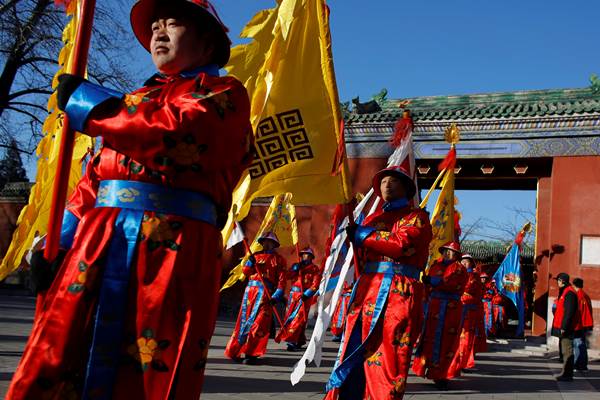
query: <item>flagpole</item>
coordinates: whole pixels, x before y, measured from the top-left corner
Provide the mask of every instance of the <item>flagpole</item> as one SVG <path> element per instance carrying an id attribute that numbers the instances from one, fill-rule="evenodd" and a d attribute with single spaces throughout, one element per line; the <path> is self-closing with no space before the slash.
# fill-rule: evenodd
<path id="1" fill-rule="evenodd" d="M 69 127 L 68 116 L 64 113 L 64 119 L 56 177 L 54 181 L 52 202 L 50 212 L 44 257 L 50 261 L 54 260 L 58 254 L 64 209 L 67 197 L 67 193 L 72 160 L 75 137 L 75 131 Z M 96 0 L 82 0 L 80 7 L 80 18 L 78 22 L 77 33 L 74 45 L 73 63 L 69 73 L 77 76 L 84 77 L 86 73 Z"/>
<path id="2" fill-rule="evenodd" d="M 269 303 L 272 307 L 274 313 L 281 327 L 283 327 L 283 323 L 281 318 L 275 307 L 275 305 L 271 303 L 272 299 L 267 287 L 264 281 L 261 273 L 258 267 L 259 266 L 255 266 L 258 277 L 262 284 L 265 290 L 265 293 L 269 302 Z M 245 237 L 243 239 L 243 243 L 247 253 L 251 256 L 253 256 L 254 255 L 251 250 L 249 245 Z"/>

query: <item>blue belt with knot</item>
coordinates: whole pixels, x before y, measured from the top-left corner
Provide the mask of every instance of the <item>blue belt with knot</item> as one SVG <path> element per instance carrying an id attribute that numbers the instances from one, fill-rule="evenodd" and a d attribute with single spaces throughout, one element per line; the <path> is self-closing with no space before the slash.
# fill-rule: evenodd
<path id="1" fill-rule="evenodd" d="M 419 279 L 421 272 L 421 270 L 415 266 L 391 262 L 380 262 L 370 261 L 372 262 L 367 262 L 363 271 L 365 273 L 382 273 L 388 275 L 402 275 L 411 278 L 415 279 Z"/>
<path id="2" fill-rule="evenodd" d="M 431 293 L 431 297 L 434 298 L 445 300 L 460 300 L 461 295 L 455 293 L 451 293 L 438 291 L 434 291 Z"/>
<path id="3" fill-rule="evenodd" d="M 105 180 L 100 182 L 96 203 L 96 207 L 111 207 L 143 211 L 153 211 L 157 213 L 181 216 L 205 222 L 217 227 L 217 209 L 213 200 L 205 194 L 186 190 L 170 188 L 160 185 L 145 182 L 121 180 Z"/>

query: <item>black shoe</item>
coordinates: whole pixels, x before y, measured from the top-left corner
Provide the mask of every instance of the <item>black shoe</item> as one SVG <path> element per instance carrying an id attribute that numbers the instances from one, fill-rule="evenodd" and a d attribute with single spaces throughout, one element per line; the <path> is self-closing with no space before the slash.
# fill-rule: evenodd
<path id="1" fill-rule="evenodd" d="M 287 346 L 287 351 L 290 352 L 295 352 L 301 350 L 301 347 L 297 345 L 292 343 L 288 343 Z"/>
<path id="2" fill-rule="evenodd" d="M 243 361 L 244 364 L 249 365 L 258 365 L 259 363 L 259 357 L 251 356 L 246 356 L 246 357 Z"/>
<path id="3" fill-rule="evenodd" d="M 579 368 L 576 367 L 574 370 L 580 372 L 587 372 L 588 370 L 588 368 L 587 367 Z"/>
<path id="4" fill-rule="evenodd" d="M 444 390 L 442 391 L 448 390 L 448 380 L 434 380 L 434 384 L 437 389 L 440 390 Z"/>
<path id="5" fill-rule="evenodd" d="M 331 342 L 340 343 L 341 341 L 341 336 L 334 336 L 331 340 L 333 341 Z"/>
<path id="6" fill-rule="evenodd" d="M 473 373 L 476 371 L 473 369 L 464 368 L 463 370 L 462 368 L 462 373 L 467 374 Z"/>
<path id="7" fill-rule="evenodd" d="M 573 377 L 566 376 L 560 375 L 559 376 L 555 376 L 556 381 L 566 382 L 570 382 L 573 381 Z"/>

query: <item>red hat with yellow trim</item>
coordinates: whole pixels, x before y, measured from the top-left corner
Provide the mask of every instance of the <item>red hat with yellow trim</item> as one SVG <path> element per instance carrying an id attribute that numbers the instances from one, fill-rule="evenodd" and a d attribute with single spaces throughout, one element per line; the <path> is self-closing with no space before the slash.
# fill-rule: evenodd
<path id="1" fill-rule="evenodd" d="M 387 168 L 386 168 L 379 171 L 374 175 L 372 183 L 374 192 L 380 197 L 382 196 L 381 191 L 381 182 L 385 176 L 393 176 L 397 177 L 403 181 L 406 189 L 406 198 L 409 199 L 413 198 L 416 192 L 416 186 L 408 171 L 402 166 L 392 166 Z"/>
<path id="2" fill-rule="evenodd" d="M 315 255 L 313 249 L 309 247 L 306 247 L 299 251 L 299 253 L 300 255 L 307 254 L 315 258 Z"/>
<path id="3" fill-rule="evenodd" d="M 182 15 L 188 16 L 197 22 L 199 28 L 203 31 L 213 31 L 216 35 L 216 41 L 213 56 L 214 63 L 221 67 L 225 66 L 229 60 L 231 42 L 227 34 L 229 30 L 222 21 L 213 5 L 207 0 L 138 0 L 132 7 L 130 15 L 130 20 L 133 31 L 138 40 L 146 50 L 150 51 L 150 44 L 152 36 L 152 24 L 155 20 L 160 6 L 172 9 L 181 9 Z"/>

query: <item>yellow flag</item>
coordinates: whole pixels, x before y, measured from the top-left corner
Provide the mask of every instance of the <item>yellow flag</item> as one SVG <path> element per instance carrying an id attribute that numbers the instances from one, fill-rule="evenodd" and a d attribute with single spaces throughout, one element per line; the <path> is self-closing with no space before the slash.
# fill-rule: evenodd
<path id="1" fill-rule="evenodd" d="M 352 199 L 341 126 L 341 116 L 332 59 L 328 12 L 324 0 L 281 0 L 276 8 L 259 12 L 244 29 L 241 36 L 254 40 L 250 43 L 238 46 L 233 49 L 228 71 L 245 84 L 251 98 L 251 120 L 255 133 L 255 159 L 250 168 L 251 184 L 239 216 L 240 220 L 247 215 L 253 198 L 271 196 L 281 193 L 293 193 L 294 204 L 329 204 L 344 203 Z"/>
<path id="2" fill-rule="evenodd" d="M 291 201 L 293 196 L 288 193 L 278 195 L 274 197 L 262 223 L 250 247 L 252 254 L 262 250 L 262 246 L 258 243 L 258 239 L 265 233 L 269 232 L 273 232 L 277 235 L 281 247 L 286 247 L 294 245 L 298 243 L 298 233 L 295 208 Z M 247 260 L 247 255 L 239 265 L 234 268 L 230 273 L 230 277 L 221 289 L 224 290 L 232 286 L 239 281 L 243 281 L 245 277 L 242 272 L 243 266 Z"/>
<path id="3" fill-rule="evenodd" d="M 11 244 L 0 266 L 0 281 L 12 272 L 18 268 L 24 255 L 30 247 L 36 235 L 43 235 L 47 231 L 53 187 L 56 173 L 60 143 L 62 135 L 63 116 L 56 106 L 56 92 L 48 100 L 48 108 L 49 114 L 43 125 L 44 136 L 38 145 L 36 152 L 38 157 L 36 183 L 31 190 L 28 204 L 22 211 L 17 222 L 17 228 L 14 233 Z M 79 19 L 80 1 L 72 0 L 68 6 L 67 15 L 72 17 L 64 29 L 62 38 L 65 45 L 59 55 L 59 63 L 60 67 L 53 80 L 52 87 L 56 88 L 58 76 L 70 70 L 73 59 L 73 47 Z M 69 191 L 72 191 L 81 176 L 82 168 L 80 161 L 86 153 L 89 147 L 93 147 L 93 140 L 86 136 L 77 135 L 73 155 L 73 160 L 69 183 Z"/>
<path id="4" fill-rule="evenodd" d="M 455 236 L 454 227 L 455 226 L 454 219 L 455 206 L 454 197 L 454 182 L 455 180 L 454 167 L 444 170 L 445 174 L 441 184 L 441 191 L 437 200 L 431 219 L 432 230 L 433 234 L 430 246 L 430 265 L 442 255 L 439 252 L 439 248 L 448 242 L 453 241 Z"/>

